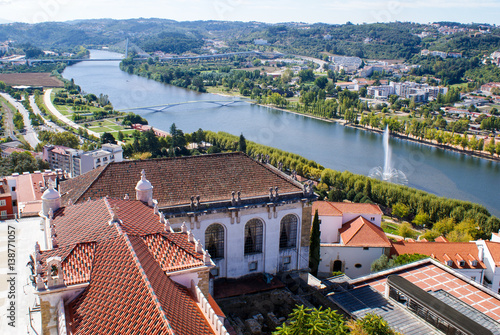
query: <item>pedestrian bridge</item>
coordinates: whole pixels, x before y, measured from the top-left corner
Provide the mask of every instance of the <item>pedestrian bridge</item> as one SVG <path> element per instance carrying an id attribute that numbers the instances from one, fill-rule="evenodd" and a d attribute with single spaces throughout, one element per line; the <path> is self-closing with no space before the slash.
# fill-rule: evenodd
<path id="1" fill-rule="evenodd" d="M 176 106 L 192 104 L 212 104 L 217 105 L 221 107 L 229 106 L 240 103 L 245 103 L 252 102 L 249 100 L 197 100 L 195 101 L 189 101 L 174 103 L 151 106 L 136 107 L 130 108 L 118 109 L 122 112 L 143 111 L 162 112 L 168 109 Z"/>

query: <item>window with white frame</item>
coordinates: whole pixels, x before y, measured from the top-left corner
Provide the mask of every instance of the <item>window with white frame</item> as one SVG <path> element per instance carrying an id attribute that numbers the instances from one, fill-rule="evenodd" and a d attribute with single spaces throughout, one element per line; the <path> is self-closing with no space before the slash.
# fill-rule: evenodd
<path id="1" fill-rule="evenodd" d="M 0 200 L 0 206 L 6 206 L 6 200 Z"/>

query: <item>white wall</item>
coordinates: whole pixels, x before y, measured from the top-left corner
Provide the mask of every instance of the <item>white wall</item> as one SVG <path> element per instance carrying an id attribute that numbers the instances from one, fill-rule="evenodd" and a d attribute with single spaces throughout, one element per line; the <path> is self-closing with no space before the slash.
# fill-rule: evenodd
<path id="1" fill-rule="evenodd" d="M 487 268 L 485 271 L 484 276 L 486 278 L 492 283 L 490 289 L 494 292 L 500 294 L 500 267 L 497 267 L 491 254 L 484 240 L 480 240 L 476 241 L 476 245 L 483 246 L 484 254 L 484 258 L 483 260 Z"/>
<path id="2" fill-rule="evenodd" d="M 275 274 L 279 271 L 283 256 L 291 256 L 290 270 L 300 268 L 308 268 L 308 248 L 299 248 L 300 244 L 302 209 L 302 203 L 297 203 L 276 207 L 276 218 L 273 211 L 270 219 L 267 206 L 240 210 L 239 215 L 240 219 L 238 224 L 236 217 L 231 224 L 231 214 L 227 212 L 198 216 L 199 222 L 186 222 L 187 227 L 192 230 L 196 240 L 200 240 L 204 247 L 206 247 L 205 232 L 209 225 L 216 223 L 223 225 L 225 230 L 224 249 L 224 258 L 213 262 L 219 267 L 219 277 L 235 278 L 249 274 L 263 272 Z M 255 218 L 262 220 L 263 224 L 263 242 L 262 253 L 248 255 L 244 255 L 245 235 L 245 226 L 248 221 Z M 295 214 L 298 218 L 297 237 L 296 248 L 280 253 L 279 246 L 281 219 L 288 214 Z M 170 218 L 169 221 L 173 228 L 180 228 L 183 218 Z M 249 271 L 249 263 L 256 261 L 258 266 L 255 271 Z"/>
<path id="3" fill-rule="evenodd" d="M 169 276 L 172 280 L 179 284 L 185 286 L 183 287 L 189 288 L 191 287 L 191 283 L 193 280 L 195 284 L 198 285 L 200 279 L 198 277 L 198 272 L 194 271 L 180 271 L 177 273 L 171 273 Z"/>
<path id="4" fill-rule="evenodd" d="M 342 226 L 342 216 L 318 216 L 321 221 L 320 228 L 321 232 L 320 239 L 321 243 L 339 243 L 339 235 L 338 231 Z"/>
<path id="5" fill-rule="evenodd" d="M 366 250 L 362 247 L 352 247 L 330 244 L 321 244 L 320 255 L 321 259 L 318 270 L 318 276 L 323 277 L 330 277 L 333 267 L 333 263 L 336 259 L 343 261 L 343 267 L 341 271 L 351 278 L 357 278 L 371 273 L 370 268 L 372 263 L 379 258 L 384 252 L 384 248 L 379 248 L 371 247 Z M 361 267 L 357 268 L 354 266 L 361 263 Z"/>

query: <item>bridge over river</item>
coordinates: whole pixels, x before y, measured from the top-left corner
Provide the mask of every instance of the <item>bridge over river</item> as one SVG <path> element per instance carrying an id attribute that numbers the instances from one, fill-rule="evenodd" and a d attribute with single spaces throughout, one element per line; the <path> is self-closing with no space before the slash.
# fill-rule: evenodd
<path id="1" fill-rule="evenodd" d="M 123 112 L 142 111 L 146 110 L 151 111 L 155 113 L 158 112 L 162 112 L 170 108 L 181 105 L 196 104 L 204 104 L 204 103 L 217 105 L 221 107 L 229 106 L 234 104 L 241 103 L 245 104 L 254 102 L 251 100 L 198 100 L 196 101 L 187 101 L 175 103 L 171 103 L 151 106 L 135 107 L 131 108 L 119 109 L 119 111 Z"/>

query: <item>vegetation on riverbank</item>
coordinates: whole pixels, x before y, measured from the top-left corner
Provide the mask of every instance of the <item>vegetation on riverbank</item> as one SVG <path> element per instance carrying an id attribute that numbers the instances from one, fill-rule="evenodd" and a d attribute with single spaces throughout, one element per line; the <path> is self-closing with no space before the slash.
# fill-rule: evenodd
<path id="1" fill-rule="evenodd" d="M 465 231 L 463 235 L 457 236 L 458 240 L 465 238 L 466 234 L 470 232 L 470 223 L 476 230 L 475 237 L 489 238 L 492 232 L 500 230 L 500 220 L 490 214 L 484 206 L 466 201 L 441 197 L 403 185 L 393 184 L 374 179 L 361 175 L 354 174 L 348 171 L 340 172 L 325 168 L 315 162 L 294 154 L 283 151 L 278 149 L 247 141 L 247 154 L 255 158 L 259 157 L 275 166 L 280 166 L 281 161 L 284 170 L 291 174 L 295 170 L 299 175 L 319 181 L 315 191 L 319 194 L 320 199 L 327 198 L 332 201 L 374 202 L 385 208 L 387 212 L 391 213 L 397 205 L 404 205 L 407 210 L 398 212 L 401 217 L 410 221 L 415 219 L 419 214 L 426 213 L 428 218 L 425 222 L 427 229 L 443 219 L 452 218 L 454 226 L 463 227 Z M 223 150 L 236 150 L 239 137 L 223 132 L 218 133 L 207 131 L 205 137 L 207 142 Z M 419 223 L 423 225 L 422 221 L 417 220 L 415 224 Z M 460 226 L 464 221 L 468 222 Z"/>

